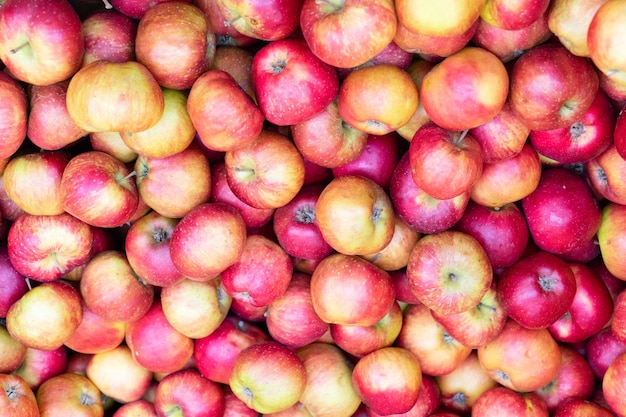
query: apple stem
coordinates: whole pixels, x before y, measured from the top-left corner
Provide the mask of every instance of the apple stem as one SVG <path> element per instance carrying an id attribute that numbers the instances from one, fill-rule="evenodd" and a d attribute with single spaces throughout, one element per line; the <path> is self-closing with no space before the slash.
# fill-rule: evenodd
<path id="1" fill-rule="evenodd" d="M 129 174 L 122 178 L 120 182 L 122 182 L 132 177 L 137 175 L 137 172 L 133 170 L 133 171 L 129 173 Z"/>
<path id="2" fill-rule="evenodd" d="M 10 50 L 10 53 L 13 54 L 17 53 L 19 51 L 25 47 L 29 45 L 29 44 L 27 41 L 19 46 Z"/>
<path id="3" fill-rule="evenodd" d="M 113 5 L 107 0 L 102 0 L 104 4 L 106 10 L 107 9 L 112 9 L 113 7 Z"/>
<path id="4" fill-rule="evenodd" d="M 32 285 L 30 280 L 31 279 L 27 277 L 26 276 L 25 281 L 29 290 L 32 290 Z"/>
<path id="5" fill-rule="evenodd" d="M 465 129 L 467 130 L 462 131 L 461 133 L 455 142 L 457 145 L 461 143 L 463 141 L 467 134 L 468 134 L 469 130 Z"/>

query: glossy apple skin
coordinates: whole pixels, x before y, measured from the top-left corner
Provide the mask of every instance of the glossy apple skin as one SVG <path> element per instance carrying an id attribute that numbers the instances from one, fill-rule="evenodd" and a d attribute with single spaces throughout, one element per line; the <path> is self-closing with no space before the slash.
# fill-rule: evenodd
<path id="1" fill-rule="evenodd" d="M 113 349 L 123 342 L 126 326 L 124 322 L 107 319 L 93 312 L 83 305 L 83 316 L 81 322 L 72 335 L 64 344 L 66 346 L 76 352 L 87 354 L 92 354 Z"/>
<path id="2" fill-rule="evenodd" d="M 626 354 L 619 354 L 611 364 L 606 371 L 602 380 L 602 391 L 604 398 L 610 409 L 619 414 L 624 414 L 624 410 L 626 409 L 626 393 L 624 392 L 623 377 L 626 367 Z"/>
<path id="3" fill-rule="evenodd" d="M 433 63 L 433 64 L 441 59 L 454 54 L 466 47 L 475 34 L 479 21 L 477 20 L 463 32 L 452 36 L 446 36 L 428 35 L 406 25 L 399 21 L 394 39 L 394 43 L 398 44 L 403 50 L 419 55 L 423 59 Z"/>
<path id="4" fill-rule="evenodd" d="M 85 50 L 83 57 L 81 67 L 97 60 L 106 60 L 116 62 L 122 62 L 135 59 L 135 40 L 137 29 L 137 22 L 128 16 L 114 9 L 110 10 L 99 10 L 91 13 L 83 19 L 82 26 L 82 30 L 85 46 Z"/>
<path id="5" fill-rule="evenodd" d="M 169 0 L 155 0 L 157 1 L 149 0 L 113 0 L 109 2 L 115 9 L 128 16 L 134 19 L 139 20 L 143 17 L 149 8 L 156 4 L 167 2 Z M 182 2 L 189 3 L 191 0 L 182 0 Z"/>
<path id="6" fill-rule="evenodd" d="M 16 375 L 6 374 L 0 374 L 0 386 L 3 391 L 12 395 L 3 394 L 0 398 L 0 406 L 5 412 L 7 417 L 39 417 L 40 415 L 35 395 L 33 391 L 22 378 Z"/>
<path id="7" fill-rule="evenodd" d="M 19 273 L 11 263 L 6 245 L 1 245 L 0 250 L 0 317 L 6 317 L 6 314 L 13 303 L 20 299 L 29 289 L 25 276 Z"/>
<path id="8" fill-rule="evenodd" d="M 602 209 L 602 219 L 597 235 L 598 240 L 604 264 L 610 273 L 619 279 L 626 280 L 626 265 L 623 260 L 619 255 L 623 247 L 626 247 L 626 206 L 610 202 Z"/>
<path id="9" fill-rule="evenodd" d="M 614 415 L 609 409 L 594 402 L 593 401 L 573 398 L 565 401 L 557 407 L 553 414 L 553 417 L 584 417 L 592 415 L 598 417 L 613 417 Z"/>
<path id="10" fill-rule="evenodd" d="M 602 379 L 606 371 L 615 358 L 626 351 L 626 342 L 617 337 L 609 327 L 604 328 L 592 336 L 588 338 L 585 344 L 586 354 L 587 360 L 597 378 Z"/>
<path id="11" fill-rule="evenodd" d="M 25 380 L 30 388 L 36 391 L 41 384 L 54 376 L 59 375 L 65 372 L 69 365 L 69 358 L 68 351 L 64 345 L 55 349 L 45 349 L 27 348 L 25 358 L 18 368 L 11 373 L 19 376 Z"/>
<path id="12" fill-rule="evenodd" d="M 550 1 L 542 0 L 512 1 L 502 0 L 487 0 L 481 11 L 481 15 L 482 19 L 495 26 L 510 30 L 517 30 L 526 27 L 542 16 L 546 11 L 550 5 Z"/>
<path id="13" fill-rule="evenodd" d="M 42 384 L 37 391 L 36 395 L 39 408 L 41 414 L 50 416 L 68 414 L 78 417 L 98 417 L 104 414 L 103 400 L 100 391 L 86 376 L 74 373 L 66 372 L 62 374 L 49 379 Z"/>
<path id="14" fill-rule="evenodd" d="M 623 23 L 623 13 L 625 9 L 622 3 L 614 0 L 610 0 L 603 3 L 596 11 L 589 25 L 587 40 L 590 58 L 593 63 L 600 71 L 608 76 L 619 85 L 626 85 L 626 68 L 623 56 L 616 50 L 614 46 L 623 41 L 624 37 L 624 33 L 613 33 L 612 28 Z"/>
<path id="15" fill-rule="evenodd" d="M 483 417 L 492 417 L 501 416 L 505 413 L 511 415 L 531 417 L 549 417 L 549 412 L 548 407 L 542 399 L 535 393 L 521 393 L 506 387 L 498 386 L 485 391 L 476 401 L 472 410 L 473 414 Z"/>
<path id="16" fill-rule="evenodd" d="M 144 399 L 140 399 L 123 404 L 114 412 L 113 417 L 157 417 L 156 411 L 152 402 Z"/>
<path id="17" fill-rule="evenodd" d="M 615 299 L 614 303 L 613 314 L 610 323 L 610 327 L 614 335 L 622 341 L 626 341 L 626 330 L 624 330 L 624 326 L 626 322 L 626 291 L 622 290 Z"/>
<path id="18" fill-rule="evenodd" d="M 179 371 L 169 374 L 159 381 L 154 394 L 154 407 L 157 414 L 167 415 L 174 410 L 178 410 L 185 415 L 189 414 L 222 415 L 225 409 L 225 402 L 224 393 L 221 387 L 216 383 L 205 378 L 196 369 L 184 369 Z"/>
<path id="19" fill-rule="evenodd" d="M 0 143 L 0 159 L 9 158 L 23 143 L 26 137 L 27 128 L 28 110 L 29 102 L 24 87 L 16 80 L 4 72 L 0 72 L 0 98 L 2 99 L 3 107 L 2 111 L 3 117 L 3 121 L 0 125 L 0 131 L 2 139 Z"/>
<path id="20" fill-rule="evenodd" d="M 273 0 L 269 2 L 259 2 L 236 0 L 216 0 L 216 4 L 218 9 L 223 16 L 225 21 L 231 22 L 230 24 L 240 33 L 245 36 L 266 41 L 277 41 L 287 37 L 292 34 L 297 27 L 299 22 L 299 13 L 303 0 L 292 1 L 286 0 Z"/>

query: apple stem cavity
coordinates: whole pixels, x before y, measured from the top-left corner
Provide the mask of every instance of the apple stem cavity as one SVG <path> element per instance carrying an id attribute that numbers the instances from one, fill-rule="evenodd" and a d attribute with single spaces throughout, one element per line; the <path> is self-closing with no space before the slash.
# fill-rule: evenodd
<path id="1" fill-rule="evenodd" d="M 24 48 L 30 45 L 28 44 L 30 43 L 26 42 L 17 47 L 10 50 L 10 53 L 13 54 L 17 53 L 18 52 Z"/>
<path id="2" fill-rule="evenodd" d="M 572 142 L 576 143 L 579 139 L 585 132 L 585 125 L 581 122 L 579 121 L 575 123 L 570 127 L 570 134 Z"/>
<path id="3" fill-rule="evenodd" d="M 112 9 L 113 7 L 113 5 L 107 0 L 102 0 L 104 4 L 106 10 L 107 9 Z"/>
<path id="4" fill-rule="evenodd" d="M 161 243 L 169 238 L 169 234 L 168 233 L 165 229 L 161 228 L 158 228 L 153 231 L 152 236 L 153 239 L 155 243 Z"/>
<path id="5" fill-rule="evenodd" d="M 90 406 L 94 404 L 95 401 L 94 400 L 91 396 L 85 393 L 82 393 L 80 399 L 81 404 L 86 406 Z"/>
<path id="6" fill-rule="evenodd" d="M 452 399 L 453 403 L 459 406 L 459 408 L 466 408 L 468 404 L 467 403 L 467 396 L 462 392 L 456 392 L 452 397 Z"/>
<path id="7" fill-rule="evenodd" d="M 379 219 L 380 220 L 383 210 L 382 208 L 378 207 L 374 207 L 372 212 L 371 219 L 374 224 L 378 223 Z"/>
<path id="8" fill-rule="evenodd" d="M 11 385 L 6 387 L 5 386 L 5 391 L 6 397 L 10 399 L 10 400 L 14 400 L 18 398 L 19 394 L 19 389 L 17 386 Z"/>
<path id="9" fill-rule="evenodd" d="M 295 218 L 298 223 L 305 224 L 312 224 L 315 220 L 315 211 L 312 206 L 307 205 L 296 211 Z"/>
<path id="10" fill-rule="evenodd" d="M 285 59 L 279 59 L 274 62 L 271 63 L 271 69 L 273 74 L 278 74 L 280 73 L 286 68 L 287 62 Z"/>

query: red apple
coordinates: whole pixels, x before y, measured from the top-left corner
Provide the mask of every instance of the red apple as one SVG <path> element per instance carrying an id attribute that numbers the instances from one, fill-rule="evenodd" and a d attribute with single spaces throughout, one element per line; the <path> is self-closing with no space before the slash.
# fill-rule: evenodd
<path id="1" fill-rule="evenodd" d="M 143 17 L 148 10 L 156 4 L 167 2 L 172 0 L 107 0 L 112 7 L 130 17 L 134 19 L 139 20 Z M 180 0 L 178 1 L 189 3 L 191 0 Z"/>
<path id="2" fill-rule="evenodd" d="M 38 389 L 36 393 L 37 402 L 40 414 L 52 417 L 70 415 L 78 417 L 100 417 L 104 414 L 103 401 L 101 394 L 97 387 L 85 376 L 74 373 L 67 372 L 51 378 L 45 381 Z"/>
<path id="3" fill-rule="evenodd" d="M 159 381 L 155 391 L 154 406 L 157 415 L 161 415 L 166 416 L 178 412 L 184 415 L 209 416 L 219 416 L 223 415 L 225 408 L 225 402 L 224 393 L 221 387 L 216 383 L 203 377 L 196 369 L 185 369 L 169 374 Z"/>
<path id="4" fill-rule="evenodd" d="M 618 140 L 618 136 L 614 135 L 614 142 L 603 152 L 595 158 L 588 161 L 585 165 L 585 172 L 588 182 L 597 196 L 618 204 L 626 204 L 626 189 L 621 181 L 622 176 L 626 169 L 626 160 L 620 154 L 617 147 Z"/>
<path id="5" fill-rule="evenodd" d="M 121 405 L 113 414 L 112 417 L 158 417 L 156 413 L 153 403 L 147 400 L 143 399 L 132 401 Z"/>
<path id="6" fill-rule="evenodd" d="M 55 349 L 47 349 L 27 348 L 25 357 L 23 361 L 17 369 L 11 373 L 19 376 L 25 380 L 30 388 L 35 391 L 45 381 L 55 376 L 66 372 L 69 365 L 68 351 L 64 345 Z"/>
<path id="7" fill-rule="evenodd" d="M 6 245 L 0 245 L 0 317 L 6 317 L 6 314 L 13 303 L 20 299 L 29 289 L 29 284 L 25 276 L 18 272 L 11 262 Z"/>
<path id="8" fill-rule="evenodd" d="M 0 326 L 0 351 L 1 355 L 0 366 L 0 373 L 5 374 L 14 372 L 22 364 L 25 359 L 28 348 L 17 340 L 13 338 L 4 326 Z"/>
<path id="9" fill-rule="evenodd" d="M 2 395 L 0 395 L 0 406 L 7 417 L 39 417 L 40 415 L 35 395 L 33 391 L 22 378 L 16 375 L 6 374 L 0 374 L 0 384 Z"/>
<path id="10" fill-rule="evenodd" d="M 102 60 L 114 62 L 124 62 L 136 59 L 135 50 L 135 40 L 137 32 L 137 21 L 117 10 L 113 9 L 99 10 L 91 13 L 82 20 L 82 31 L 84 42 L 84 52 L 81 67 L 95 61 Z"/>
<path id="11" fill-rule="evenodd" d="M 495 417 L 505 415 L 511 415 L 529 417 L 547 417 L 550 415 L 546 403 L 535 393 L 521 393 L 506 387 L 498 386 L 490 389 L 481 394 L 475 402 L 472 408 L 472 414 L 477 417 Z"/>
<path id="12" fill-rule="evenodd" d="M 575 398 L 563 402 L 553 413 L 553 417 L 583 417 L 592 415 L 598 417 L 613 417 L 614 415 L 609 409 L 592 401 Z"/>
<path id="13" fill-rule="evenodd" d="M 626 341 L 626 332 L 624 329 L 624 325 L 626 322 L 626 291 L 622 290 L 615 299 L 612 317 L 609 325 L 614 335 L 623 341 Z"/>
<path id="14" fill-rule="evenodd" d="M 275 0 L 268 2 L 265 1 L 259 2 L 247 0 L 215 0 L 217 7 L 226 21 L 240 33 L 251 38 L 267 41 L 276 41 L 287 37 L 295 31 L 299 22 L 299 13 L 303 0 Z"/>
<path id="15" fill-rule="evenodd" d="M 214 24 L 210 25 L 216 33 L 218 41 L 213 60 L 212 69 L 222 70 L 230 74 L 241 88 L 251 97 L 255 99 L 254 89 L 252 85 L 252 79 L 251 72 L 254 55 L 253 51 L 247 48 L 240 46 L 224 44 L 219 44 L 220 34 Z M 197 0 L 193 2 L 198 7 L 203 8 L 204 4 L 215 4 L 215 0 Z M 229 28 L 233 30 L 231 25 Z"/>
<path id="16" fill-rule="evenodd" d="M 86 354 L 93 354 L 113 349 L 121 344 L 124 340 L 126 325 L 124 322 L 112 320 L 95 313 L 88 309 L 83 302 L 82 311 L 82 320 L 70 338 L 63 344 L 73 351 Z"/>
<path id="17" fill-rule="evenodd" d="M 626 354 L 619 354 L 608 368 L 602 380 L 602 391 L 604 398 L 610 409 L 619 415 L 623 415 L 626 408 L 625 400 L 626 398 L 626 394 L 624 391 L 623 378 L 623 374 L 626 369 Z"/>
<path id="18" fill-rule="evenodd" d="M 423 33 L 419 28 L 412 27 L 410 28 L 401 21 L 398 24 L 394 40 L 402 49 L 413 54 L 417 54 L 421 58 L 434 63 L 444 58 L 454 54 L 466 47 L 474 35 L 478 26 L 478 20 L 477 20 L 463 32 L 452 35 L 431 35 Z"/>
<path id="19" fill-rule="evenodd" d="M 596 377 L 601 381 L 606 371 L 613 361 L 621 354 L 626 352 L 626 342 L 617 337 L 610 327 L 608 326 L 588 338 L 585 343 L 586 357 L 587 361 L 591 367 Z"/>
<path id="20" fill-rule="evenodd" d="M 613 137 L 615 146 L 618 152 L 622 158 L 626 157 L 626 111 L 624 111 L 626 106 L 622 107 L 614 120 Z"/>
<path id="21" fill-rule="evenodd" d="M 550 0 L 532 0 L 522 1 L 500 0 L 487 0 L 481 11 L 481 18 L 491 24 L 498 27 L 509 30 L 515 30 L 524 28 L 531 24 L 545 13 L 550 4 Z"/>
<path id="22" fill-rule="evenodd" d="M 418 232 L 401 217 L 396 212 L 394 223 L 394 232 L 391 242 L 380 251 L 373 254 L 365 255 L 360 255 L 365 259 L 384 270 L 391 272 L 406 268 L 409 260 L 411 251 L 421 236 L 422 235 Z"/>
<path id="23" fill-rule="evenodd" d="M 2 116 L 2 123 L 0 123 L 1 140 L 0 143 L 0 159 L 8 158 L 14 154 L 22 145 L 26 137 L 29 101 L 23 86 L 16 80 L 4 72 L 0 72 L 0 98 L 3 106 L 0 109 Z"/>
<path id="24" fill-rule="evenodd" d="M 612 28 L 621 26 L 624 21 L 624 14 L 625 6 L 620 0 L 608 0 L 597 9 L 590 22 L 587 34 L 587 40 L 590 58 L 594 65 L 603 73 L 620 85 L 626 85 L 626 62 L 623 57 L 616 48 L 624 38 L 624 33 L 612 31 Z"/>

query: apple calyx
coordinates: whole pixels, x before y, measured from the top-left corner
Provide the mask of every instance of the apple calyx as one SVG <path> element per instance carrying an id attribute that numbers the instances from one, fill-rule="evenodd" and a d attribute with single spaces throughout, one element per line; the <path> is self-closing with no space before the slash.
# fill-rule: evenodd
<path id="1" fill-rule="evenodd" d="M 86 393 L 81 393 L 80 402 L 83 405 L 87 406 L 91 406 L 95 403 L 95 399 L 91 396 Z"/>
<path id="2" fill-rule="evenodd" d="M 286 60 L 281 58 L 271 63 L 271 69 L 273 74 L 278 74 L 282 72 L 286 67 L 287 66 L 287 62 Z"/>
<path id="3" fill-rule="evenodd" d="M 461 409 L 465 409 L 469 406 L 468 405 L 467 397 L 465 393 L 459 391 L 459 392 L 454 393 L 451 398 L 452 403 L 458 408 Z"/>
<path id="4" fill-rule="evenodd" d="M 158 244 L 161 243 L 166 240 L 170 237 L 169 233 L 163 228 L 158 228 L 153 231 L 152 236 L 153 241 Z"/>
<path id="5" fill-rule="evenodd" d="M 562 105 L 562 106 L 559 111 L 559 113 L 562 117 L 567 118 L 572 113 L 576 110 L 576 108 L 575 104 L 568 101 Z"/>
<path id="6" fill-rule="evenodd" d="M 309 224 L 315 222 L 315 211 L 312 206 L 307 205 L 297 210 L 295 214 L 295 218 L 298 223 L 305 224 Z"/>
<path id="7" fill-rule="evenodd" d="M 552 277 L 540 276 L 538 280 L 540 286 L 543 291 L 548 292 L 552 292 L 557 283 L 556 279 Z"/>
<path id="8" fill-rule="evenodd" d="M 383 209 L 375 206 L 376 207 L 373 207 L 371 218 L 372 223 L 377 224 L 379 221 L 383 212 Z"/>
<path id="9" fill-rule="evenodd" d="M 585 133 L 585 126 L 582 122 L 578 121 L 573 124 L 572 125 L 569 130 L 570 135 L 572 142 L 578 142 L 579 138 Z"/>
<path id="10" fill-rule="evenodd" d="M 14 385 L 10 385 L 4 387 L 6 397 L 10 400 L 14 400 L 18 398 L 20 394 L 19 393 L 19 387 L 18 387 Z"/>

